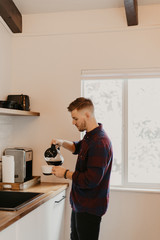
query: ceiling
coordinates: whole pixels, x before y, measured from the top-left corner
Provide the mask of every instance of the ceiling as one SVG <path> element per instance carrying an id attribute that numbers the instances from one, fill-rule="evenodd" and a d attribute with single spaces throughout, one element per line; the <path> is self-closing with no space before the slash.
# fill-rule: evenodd
<path id="1" fill-rule="evenodd" d="M 115 8 L 124 7 L 124 0 L 13 0 L 15 4 L 21 13 L 22 14 L 31 14 L 48 13 L 52 12 L 71 11 L 76 11 L 85 10 L 98 9 L 111 8 Z M 160 4 L 160 0 L 137 0 L 139 6 L 142 5 Z"/>

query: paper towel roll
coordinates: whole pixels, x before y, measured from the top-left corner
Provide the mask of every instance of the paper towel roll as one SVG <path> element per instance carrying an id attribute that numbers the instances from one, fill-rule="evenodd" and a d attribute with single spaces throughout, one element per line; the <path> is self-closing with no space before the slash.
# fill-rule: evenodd
<path id="1" fill-rule="evenodd" d="M 13 183 L 14 183 L 15 168 L 14 157 L 15 156 L 8 155 L 4 155 L 6 156 L 2 156 L 2 182 Z"/>

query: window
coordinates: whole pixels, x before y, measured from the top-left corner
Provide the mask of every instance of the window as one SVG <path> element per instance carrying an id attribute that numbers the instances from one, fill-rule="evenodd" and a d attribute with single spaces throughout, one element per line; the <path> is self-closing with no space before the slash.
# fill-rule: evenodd
<path id="1" fill-rule="evenodd" d="M 98 122 L 101 122 L 112 142 L 113 146 L 114 156 L 111 180 L 111 186 L 156 188 L 160 187 L 160 113 L 159 115 L 160 108 L 160 78 L 117 78 L 93 75 L 88 77 L 86 74 L 82 76 L 82 95 L 92 99 L 95 106 L 95 114 Z"/>

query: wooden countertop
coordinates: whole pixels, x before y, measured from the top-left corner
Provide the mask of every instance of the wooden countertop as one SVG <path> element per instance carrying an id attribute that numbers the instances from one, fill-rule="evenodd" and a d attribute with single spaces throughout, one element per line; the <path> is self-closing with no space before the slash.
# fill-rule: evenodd
<path id="1" fill-rule="evenodd" d="M 1 231 L 24 216 L 28 213 L 30 212 L 47 201 L 54 197 L 59 193 L 68 188 L 68 183 L 46 183 L 42 182 L 44 183 L 40 183 L 34 186 L 24 190 L 20 190 L 18 191 L 25 192 L 34 192 L 45 193 L 42 195 L 37 199 L 23 207 L 17 211 L 0 211 L 0 231 Z"/>

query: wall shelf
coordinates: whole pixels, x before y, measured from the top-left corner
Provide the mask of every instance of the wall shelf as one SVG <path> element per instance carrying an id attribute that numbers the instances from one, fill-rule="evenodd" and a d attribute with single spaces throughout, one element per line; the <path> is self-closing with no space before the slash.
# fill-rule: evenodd
<path id="1" fill-rule="evenodd" d="M 38 112 L 26 111 L 22 110 L 10 109 L 4 108 L 0 108 L 0 115 L 4 115 L 15 116 L 40 116 L 40 113 Z"/>

